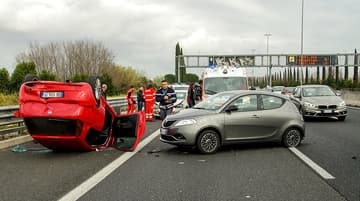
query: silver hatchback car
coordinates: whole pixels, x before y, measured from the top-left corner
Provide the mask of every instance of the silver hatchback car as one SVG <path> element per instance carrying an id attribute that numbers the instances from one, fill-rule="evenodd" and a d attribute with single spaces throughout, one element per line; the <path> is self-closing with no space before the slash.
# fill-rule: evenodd
<path id="1" fill-rule="evenodd" d="M 232 143 L 263 141 L 271 141 L 282 142 L 286 147 L 297 146 L 301 143 L 305 135 L 305 127 L 303 119 L 296 106 L 287 97 L 269 92 L 261 91 L 227 91 L 212 96 L 190 109 L 183 110 L 178 113 L 168 116 L 163 122 L 160 131 L 160 141 L 179 146 L 196 146 L 201 152 L 206 154 L 215 153 L 221 145 Z"/>

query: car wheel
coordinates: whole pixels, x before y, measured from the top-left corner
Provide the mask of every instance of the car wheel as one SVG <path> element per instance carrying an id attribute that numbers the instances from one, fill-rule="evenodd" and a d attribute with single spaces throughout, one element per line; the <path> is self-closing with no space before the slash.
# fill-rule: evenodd
<path id="1" fill-rule="evenodd" d="M 283 135 L 283 142 L 284 146 L 289 147 L 294 147 L 298 146 L 301 142 L 302 138 L 300 130 L 296 128 L 288 128 Z"/>
<path id="2" fill-rule="evenodd" d="M 91 87 L 95 98 L 96 104 L 98 107 L 100 104 L 100 98 L 102 94 L 101 83 L 100 79 L 98 78 L 100 77 L 94 76 L 90 76 L 88 80 L 88 84 L 89 83 Z"/>
<path id="3" fill-rule="evenodd" d="M 39 79 L 36 75 L 30 74 L 28 74 L 24 77 L 23 82 L 23 83 L 31 81 L 38 81 Z"/>
<path id="4" fill-rule="evenodd" d="M 346 118 L 346 116 L 340 116 L 339 118 L 338 116 L 338 121 L 344 121 Z"/>
<path id="5" fill-rule="evenodd" d="M 206 130 L 201 133 L 200 134 L 197 140 L 197 147 L 201 153 L 207 154 L 211 154 L 216 152 L 220 146 L 220 140 L 219 135 L 214 131 L 210 130 Z"/>

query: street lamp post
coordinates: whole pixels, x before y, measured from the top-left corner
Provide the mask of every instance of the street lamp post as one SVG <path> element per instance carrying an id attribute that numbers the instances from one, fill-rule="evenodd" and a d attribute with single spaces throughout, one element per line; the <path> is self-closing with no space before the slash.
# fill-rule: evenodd
<path id="1" fill-rule="evenodd" d="M 267 76 L 269 83 L 270 88 L 272 83 L 271 78 L 271 66 L 270 68 L 271 63 L 269 66 L 269 37 L 273 34 L 269 33 L 267 33 L 263 35 L 267 37 Z"/>
<path id="2" fill-rule="evenodd" d="M 256 68 L 252 67 L 252 87 L 256 86 L 255 85 L 255 78 L 254 69 Z M 256 49 L 251 49 L 252 55 L 254 56 Z"/>
<path id="3" fill-rule="evenodd" d="M 301 51 L 300 55 L 301 53 L 300 66 L 301 70 L 300 71 L 301 75 L 299 79 L 300 79 L 300 85 L 304 84 L 303 83 L 303 56 L 303 27 L 304 11 L 304 0 L 302 0 L 301 15 Z"/>

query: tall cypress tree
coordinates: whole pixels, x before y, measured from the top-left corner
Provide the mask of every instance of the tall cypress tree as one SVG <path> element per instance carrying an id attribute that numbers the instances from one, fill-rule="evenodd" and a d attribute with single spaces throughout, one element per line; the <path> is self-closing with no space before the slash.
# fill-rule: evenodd
<path id="1" fill-rule="evenodd" d="M 346 54 L 345 59 L 345 65 L 344 69 L 345 67 L 345 72 L 344 79 L 347 80 L 348 80 L 348 74 L 349 76 L 348 69 L 348 57 Z"/>
<path id="2" fill-rule="evenodd" d="M 356 84 L 358 83 L 358 64 L 357 66 L 358 62 L 358 58 L 357 51 L 355 48 L 354 64 L 354 72 L 353 79 L 353 83 Z"/>
<path id="3" fill-rule="evenodd" d="M 320 80 L 320 68 L 318 65 L 317 67 L 316 80 L 318 84 Z"/>
<path id="4" fill-rule="evenodd" d="M 322 68 L 322 81 L 325 81 L 326 79 L 326 68 L 324 65 Z"/>
<path id="5" fill-rule="evenodd" d="M 297 73 L 297 77 L 296 81 L 300 81 L 301 77 L 300 76 L 300 69 L 298 66 L 296 70 L 297 71 L 296 75 Z"/>
<path id="6" fill-rule="evenodd" d="M 296 81 L 296 71 L 294 67 L 292 80 L 295 81 Z"/>
<path id="7" fill-rule="evenodd" d="M 335 76 L 336 84 L 339 80 L 339 66 L 336 66 L 335 69 Z"/>
<path id="8" fill-rule="evenodd" d="M 176 56 L 175 59 L 175 71 L 176 79 L 179 83 L 180 80 L 178 80 L 179 76 L 179 64 L 177 55 L 178 56 L 179 56 L 181 52 L 180 46 L 178 41 L 176 44 L 175 55 Z"/>
<path id="9" fill-rule="evenodd" d="M 186 69 L 184 57 L 181 57 L 180 62 L 180 82 L 183 82 L 185 80 L 186 74 Z M 183 51 L 181 47 L 180 50 L 180 55 L 183 56 Z"/>

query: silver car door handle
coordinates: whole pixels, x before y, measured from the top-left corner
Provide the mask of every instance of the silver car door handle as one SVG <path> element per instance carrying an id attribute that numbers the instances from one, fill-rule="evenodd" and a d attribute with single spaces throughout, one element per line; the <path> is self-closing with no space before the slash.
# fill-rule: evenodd
<path id="1" fill-rule="evenodd" d="M 257 115 L 253 115 L 249 118 L 254 118 L 257 119 L 261 117 Z"/>

